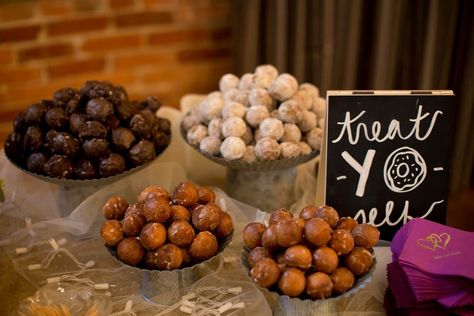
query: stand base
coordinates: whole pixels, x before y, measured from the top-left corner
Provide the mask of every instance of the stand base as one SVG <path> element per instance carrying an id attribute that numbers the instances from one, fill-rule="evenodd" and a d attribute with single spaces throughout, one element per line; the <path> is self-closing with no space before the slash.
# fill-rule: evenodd
<path id="1" fill-rule="evenodd" d="M 266 212 L 272 212 L 279 208 L 288 207 L 296 201 L 294 190 L 294 185 L 297 173 L 296 166 L 288 169 L 260 171 L 246 171 L 227 168 L 226 187 L 226 193 L 233 198 L 245 203 L 256 207 Z"/>

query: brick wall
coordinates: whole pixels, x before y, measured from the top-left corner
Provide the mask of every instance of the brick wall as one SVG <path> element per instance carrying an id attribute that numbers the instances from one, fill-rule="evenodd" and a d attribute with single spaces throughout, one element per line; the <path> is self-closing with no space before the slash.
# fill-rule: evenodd
<path id="1" fill-rule="evenodd" d="M 181 95 L 192 92 L 203 93 L 216 89 L 218 77 L 231 69 L 230 60 L 231 33 L 229 23 L 229 0 L 9 0 L 1 0 L 0 5 L 0 144 L 11 129 L 11 122 L 15 115 L 30 104 L 43 98 L 50 98 L 53 92 L 59 88 L 67 86 L 78 87 L 87 79 L 107 80 L 125 86 L 131 98 L 142 98 L 149 95 L 156 95 L 169 105 L 178 107 Z"/>

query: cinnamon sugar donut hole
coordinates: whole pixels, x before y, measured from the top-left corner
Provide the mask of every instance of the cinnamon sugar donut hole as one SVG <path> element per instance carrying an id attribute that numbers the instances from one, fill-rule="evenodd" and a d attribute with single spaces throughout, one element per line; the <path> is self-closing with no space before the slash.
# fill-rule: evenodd
<path id="1" fill-rule="evenodd" d="M 158 269 L 163 270 L 172 270 L 180 268 L 181 264 L 182 264 L 183 260 L 182 252 L 180 248 L 173 244 L 165 244 L 156 250 L 156 260 L 155 262 Z"/>
<path id="2" fill-rule="evenodd" d="M 177 185 L 174 190 L 172 194 L 172 200 L 174 204 L 181 205 L 188 208 L 193 206 L 197 204 L 199 199 L 199 193 L 197 188 L 194 183 L 188 181 L 184 181 Z"/>
<path id="3" fill-rule="evenodd" d="M 218 248 L 218 243 L 216 238 L 210 231 L 204 231 L 197 234 L 190 246 L 188 250 L 190 255 L 195 259 L 199 261 L 203 261 L 208 259 L 217 254 Z"/>
<path id="4" fill-rule="evenodd" d="M 332 272 L 337 268 L 339 261 L 338 256 L 334 250 L 328 247 L 321 247 L 314 250 L 312 258 L 312 263 L 314 267 L 317 271 L 326 273 L 328 274 Z"/>
<path id="5" fill-rule="evenodd" d="M 375 246 L 379 240 L 380 235 L 380 231 L 374 226 L 369 224 L 357 224 L 352 230 L 352 235 L 357 246 L 361 246 L 367 248 L 371 248 Z"/>
<path id="6" fill-rule="evenodd" d="M 269 250 L 267 248 L 263 247 L 257 247 L 252 250 L 249 253 L 247 257 L 247 262 L 250 268 L 253 268 L 258 261 L 263 258 L 271 258 L 271 254 Z"/>
<path id="7" fill-rule="evenodd" d="M 312 259 L 312 255 L 310 250 L 306 246 L 300 245 L 295 245 L 287 248 L 284 254 L 284 260 L 287 267 L 293 267 L 305 270 L 309 269 L 311 267 Z"/>
<path id="8" fill-rule="evenodd" d="M 283 220 L 293 219 L 293 215 L 288 209 L 282 208 L 281 208 L 277 210 L 273 212 L 272 212 L 269 218 L 269 225 L 277 224 L 279 222 Z"/>
<path id="9" fill-rule="evenodd" d="M 186 208 L 180 205 L 173 205 L 169 208 L 171 209 L 171 214 L 170 218 L 171 222 L 177 221 L 180 220 L 188 221 L 189 222 L 191 218 L 191 212 Z"/>
<path id="10" fill-rule="evenodd" d="M 318 209 L 319 208 L 313 205 L 307 205 L 309 206 L 305 206 L 300 212 L 299 217 L 305 220 L 315 217 L 316 217 L 316 212 Z"/>
<path id="11" fill-rule="evenodd" d="M 124 236 L 121 224 L 118 220 L 108 220 L 103 223 L 103 224 L 101 228 L 101 235 L 104 242 L 106 246 L 111 247 L 113 247 L 117 245 L 124 237 Z"/>
<path id="12" fill-rule="evenodd" d="M 219 214 L 219 221 L 217 226 L 213 231 L 216 237 L 220 239 L 222 239 L 228 236 L 232 233 L 234 228 L 232 219 L 230 215 L 226 212 L 222 211 Z"/>
<path id="13" fill-rule="evenodd" d="M 146 224 L 143 228 L 140 234 L 140 241 L 143 247 L 148 250 L 154 250 L 160 247 L 165 243 L 167 235 L 166 232 L 166 228 L 160 223 L 152 222 Z"/>
<path id="14" fill-rule="evenodd" d="M 331 237 L 332 230 L 327 222 L 320 218 L 311 218 L 305 221 L 304 234 L 305 238 L 308 242 L 314 246 L 319 247 L 325 246 L 329 241 Z"/>
<path id="15" fill-rule="evenodd" d="M 263 287 L 267 288 L 278 282 L 280 275 L 280 270 L 277 264 L 273 259 L 269 258 L 261 258 L 250 271 L 251 276 L 253 281 Z"/>
<path id="16" fill-rule="evenodd" d="M 171 243 L 179 247 L 185 247 L 189 246 L 192 242 L 195 236 L 195 232 L 193 226 L 189 222 L 180 220 L 182 221 L 176 221 L 171 224 L 168 228 L 167 233 L 168 231 L 168 238 Z"/>
<path id="17" fill-rule="evenodd" d="M 333 233 L 330 241 L 328 245 L 331 248 L 340 256 L 341 255 L 345 255 L 352 251 L 354 247 L 354 239 L 351 234 L 351 233 L 345 230 L 341 229 L 336 229 Z"/>
<path id="18" fill-rule="evenodd" d="M 347 232 L 352 232 L 353 228 L 358 224 L 357 221 L 350 217 L 341 217 L 337 225 L 337 229 L 343 229 L 349 231 Z"/>
<path id="19" fill-rule="evenodd" d="M 171 215 L 171 209 L 170 204 L 168 200 L 164 198 L 160 198 L 150 197 L 145 202 L 143 206 L 143 213 L 145 217 L 148 222 L 154 222 L 165 223 Z"/>
<path id="20" fill-rule="evenodd" d="M 306 292 L 309 297 L 313 299 L 324 299 L 330 297 L 333 289 L 333 284 L 330 278 L 327 274 L 320 272 L 316 272 L 309 275 L 306 280 Z"/>
<path id="21" fill-rule="evenodd" d="M 243 239 L 245 246 L 249 248 L 250 249 L 254 249 L 254 248 L 262 245 L 262 235 L 264 232 L 266 228 L 262 223 L 254 222 L 247 224 L 245 228 L 243 230 Z"/>
<path id="22" fill-rule="evenodd" d="M 217 204 L 211 202 L 204 205 L 198 207 L 192 211 L 192 223 L 195 228 L 199 231 L 211 231 L 215 229 L 219 224 L 220 214 L 221 210 Z"/>
<path id="23" fill-rule="evenodd" d="M 138 240 L 134 237 L 128 237 L 119 242 L 117 249 L 117 255 L 120 260 L 127 264 L 134 266 L 141 262 L 145 252 L 142 246 Z"/>
<path id="24" fill-rule="evenodd" d="M 276 224 L 276 231 L 278 243 L 281 246 L 286 248 L 295 245 L 299 244 L 302 240 L 303 236 L 303 230 L 300 226 L 297 221 L 293 219 L 288 219 L 290 220 L 285 220 L 281 221 Z"/>
<path id="25" fill-rule="evenodd" d="M 158 197 L 162 197 L 168 200 L 170 200 L 170 196 L 167 190 L 164 188 L 160 186 L 148 186 L 143 189 L 139 194 L 137 198 L 139 202 L 145 202 L 148 196 L 153 197 L 151 196 L 158 198 Z"/>
<path id="26" fill-rule="evenodd" d="M 372 265 L 373 261 L 372 255 L 366 248 L 362 247 L 355 247 L 345 258 L 345 264 L 348 269 L 356 276 L 358 276 L 367 273 L 370 269 Z"/>
<path id="27" fill-rule="evenodd" d="M 336 210 L 330 206 L 325 205 L 321 206 L 320 206 L 316 212 L 316 217 L 318 217 L 324 220 L 329 224 L 332 229 L 335 229 L 339 220 L 339 216 Z"/>
<path id="28" fill-rule="evenodd" d="M 125 216 L 125 217 L 122 221 L 122 228 L 125 235 L 130 236 L 138 236 L 146 222 L 146 221 L 145 217 L 141 214 L 137 212 L 133 212 Z"/>
<path id="29" fill-rule="evenodd" d="M 330 274 L 330 277 L 334 285 L 333 291 L 338 294 L 342 294 L 344 293 L 353 287 L 355 283 L 355 278 L 353 273 L 348 269 L 344 267 L 339 267 Z"/>
<path id="30" fill-rule="evenodd" d="M 126 199 L 122 197 L 118 196 L 114 197 L 112 197 L 108 199 L 102 208 L 103 214 L 105 218 L 110 220 L 112 219 L 121 220 L 124 216 L 125 212 L 127 209 L 129 205 Z"/>
<path id="31" fill-rule="evenodd" d="M 306 285 L 306 278 L 304 272 L 298 269 L 294 268 L 288 268 L 282 273 L 278 283 L 278 286 L 282 293 L 290 297 L 296 297 L 303 293 L 305 289 Z"/>
<path id="32" fill-rule="evenodd" d="M 206 204 L 210 202 L 214 203 L 216 198 L 215 193 L 209 188 L 205 186 L 198 186 L 198 192 L 199 198 L 198 203 L 201 204 Z"/>

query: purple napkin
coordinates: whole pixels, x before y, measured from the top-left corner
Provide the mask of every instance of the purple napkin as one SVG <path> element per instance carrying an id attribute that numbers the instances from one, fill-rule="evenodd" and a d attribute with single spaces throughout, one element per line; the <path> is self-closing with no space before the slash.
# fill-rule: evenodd
<path id="1" fill-rule="evenodd" d="M 463 277 L 474 281 L 474 251 L 472 251 L 472 243 L 474 240 L 474 233 L 463 231 L 419 218 L 409 221 L 409 227 L 401 230 L 400 236 L 392 240 L 392 250 L 394 254 L 394 259 L 397 257 L 401 265 L 410 265 L 424 272 L 435 275 L 440 276 Z"/>

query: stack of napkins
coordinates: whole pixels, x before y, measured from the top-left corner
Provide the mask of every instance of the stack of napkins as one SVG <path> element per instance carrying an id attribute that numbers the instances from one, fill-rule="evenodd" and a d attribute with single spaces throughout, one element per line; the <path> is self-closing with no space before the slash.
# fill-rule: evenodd
<path id="1" fill-rule="evenodd" d="M 387 267 L 389 288 L 386 293 L 385 306 L 388 314 L 399 315 L 444 315 L 449 314 L 474 315 L 474 233 L 460 230 L 419 218 L 410 221 L 401 228 L 393 238 L 391 247 L 393 260 Z"/>

